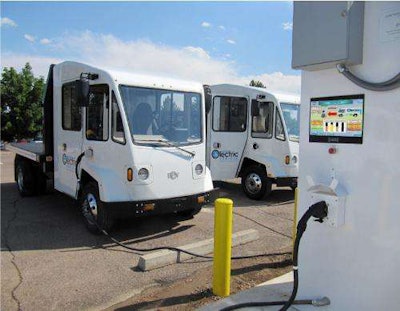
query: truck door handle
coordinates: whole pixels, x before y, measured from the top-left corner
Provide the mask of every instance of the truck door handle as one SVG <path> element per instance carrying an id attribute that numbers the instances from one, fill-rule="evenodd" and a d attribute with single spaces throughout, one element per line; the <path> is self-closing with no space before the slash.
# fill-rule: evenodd
<path id="1" fill-rule="evenodd" d="M 86 149 L 84 153 L 86 155 L 84 156 L 90 158 L 93 157 L 94 153 L 92 148 L 87 148 L 89 149 Z"/>
<path id="2" fill-rule="evenodd" d="M 66 143 L 63 143 L 62 146 L 63 151 L 66 151 L 67 150 L 67 146 Z"/>
<path id="3" fill-rule="evenodd" d="M 259 145 L 256 143 L 253 144 L 253 149 L 255 149 L 255 150 L 259 148 Z"/>

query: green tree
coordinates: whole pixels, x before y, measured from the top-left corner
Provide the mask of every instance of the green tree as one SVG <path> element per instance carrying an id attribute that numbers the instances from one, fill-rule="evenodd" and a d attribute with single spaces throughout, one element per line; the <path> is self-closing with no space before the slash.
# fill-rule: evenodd
<path id="1" fill-rule="evenodd" d="M 38 78 L 34 77 L 30 64 L 26 63 L 25 67 L 19 73 L 12 67 L 3 69 L 1 80 L 1 135 L 3 140 L 9 141 L 14 139 L 31 138 L 42 129 L 42 117 L 43 113 L 42 104 L 42 99 L 44 92 L 44 81 L 43 77 Z"/>
<path id="2" fill-rule="evenodd" d="M 266 88 L 266 87 L 261 81 L 257 80 L 251 80 L 249 84 L 249 86 L 264 88 Z"/>

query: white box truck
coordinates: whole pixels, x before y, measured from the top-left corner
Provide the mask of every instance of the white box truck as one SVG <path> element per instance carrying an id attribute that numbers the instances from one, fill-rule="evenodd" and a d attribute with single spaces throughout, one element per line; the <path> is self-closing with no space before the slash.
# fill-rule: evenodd
<path id="1" fill-rule="evenodd" d="M 298 174 L 299 128 L 299 120 L 300 100 L 298 96 L 273 94 L 261 88 L 228 84 L 211 85 L 212 99 L 212 107 L 208 114 L 207 160 L 214 181 L 219 181 L 241 177 L 243 190 L 249 198 L 259 200 L 270 193 L 272 185 L 296 187 Z"/>
<path id="2" fill-rule="evenodd" d="M 15 178 L 20 194 L 25 196 L 43 193 L 49 179 L 53 181 L 55 189 L 78 200 L 86 225 L 93 233 L 100 227 L 109 231 L 114 219 L 130 215 L 139 216 L 177 212 L 191 216 L 199 212 L 202 206 L 210 202 L 215 194 L 210 172 L 206 165 L 206 144 L 205 113 L 207 102 L 212 101 L 206 87 L 198 83 L 105 70 L 77 62 L 64 62 L 50 67 L 44 103 L 44 132 L 43 143 L 13 144 L 8 148 L 15 152 Z"/>

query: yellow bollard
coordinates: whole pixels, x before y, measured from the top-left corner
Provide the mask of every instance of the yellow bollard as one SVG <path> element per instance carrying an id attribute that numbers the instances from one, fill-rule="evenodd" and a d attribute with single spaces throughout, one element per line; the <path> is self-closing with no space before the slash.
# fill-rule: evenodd
<path id="1" fill-rule="evenodd" d="M 293 241 L 292 239 L 293 247 L 294 249 L 294 243 L 296 238 L 297 232 L 297 219 L 298 201 L 298 190 L 297 186 L 295 190 L 294 203 L 294 216 L 293 220 L 292 235 Z"/>
<path id="2" fill-rule="evenodd" d="M 226 198 L 220 198 L 215 201 L 214 237 L 214 246 L 213 269 L 213 293 L 218 296 L 223 297 L 229 296 L 230 292 L 231 257 L 232 233 L 232 225 L 233 201 Z"/>

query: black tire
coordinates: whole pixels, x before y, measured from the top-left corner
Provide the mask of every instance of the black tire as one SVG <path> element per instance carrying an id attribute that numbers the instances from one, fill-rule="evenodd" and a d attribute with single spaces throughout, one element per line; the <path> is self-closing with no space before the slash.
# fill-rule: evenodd
<path id="1" fill-rule="evenodd" d="M 178 215 L 184 218 L 189 219 L 193 218 L 193 217 L 201 211 L 201 207 L 197 207 L 199 208 L 195 208 L 182 211 L 177 212 Z"/>
<path id="2" fill-rule="evenodd" d="M 25 197 L 32 196 L 35 194 L 35 184 L 34 171 L 32 166 L 27 161 L 22 159 L 16 158 L 15 163 L 15 178 L 17 185 L 18 190 L 21 196 Z"/>
<path id="3" fill-rule="evenodd" d="M 80 200 L 80 206 L 81 212 L 83 216 L 84 222 L 88 230 L 93 233 L 97 234 L 101 233 L 100 229 L 104 230 L 108 232 L 111 230 L 114 221 L 104 205 L 100 200 L 99 194 L 98 187 L 97 183 L 93 182 L 88 182 L 84 187 Z"/>
<path id="4" fill-rule="evenodd" d="M 266 172 L 264 168 L 259 166 L 251 166 L 246 168 L 242 176 L 242 180 L 241 182 L 243 190 L 248 198 L 255 200 L 260 200 L 265 196 L 270 194 L 272 189 L 272 183 Z"/>
<path id="5" fill-rule="evenodd" d="M 35 181 L 36 179 L 35 188 L 35 194 L 41 195 L 46 193 L 47 187 L 47 179 L 45 174 L 41 171 L 39 167 L 36 167 L 35 172 Z"/>

